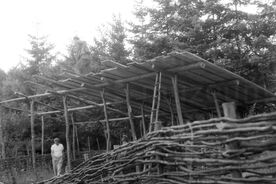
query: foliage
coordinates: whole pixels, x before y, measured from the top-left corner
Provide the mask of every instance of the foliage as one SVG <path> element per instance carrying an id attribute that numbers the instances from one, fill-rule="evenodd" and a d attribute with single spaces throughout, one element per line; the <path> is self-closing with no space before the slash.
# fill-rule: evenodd
<path id="1" fill-rule="evenodd" d="M 267 88 L 272 88 L 271 84 L 272 72 L 270 67 L 275 57 L 275 51 L 276 15 L 275 6 L 257 1 L 243 0 L 245 1 L 234 0 L 226 5 L 225 2 L 217 0 L 209 0 L 203 1 L 193 0 L 181 1 L 177 0 L 173 1 L 169 0 L 155 0 L 156 6 L 150 7 L 142 7 L 144 2 L 140 2 L 137 6 L 136 16 L 140 23 L 138 24 L 131 24 L 132 28 L 131 31 L 134 35 L 132 40 L 135 58 L 142 60 L 152 58 L 161 54 L 165 54 L 174 50 L 186 50 L 195 53 L 208 60 L 214 62 L 259 84 Z M 259 8 L 259 12 L 252 14 L 242 11 L 241 5 L 246 6 L 254 3 Z"/>
<path id="2" fill-rule="evenodd" d="M 101 36 L 99 39 L 94 38 L 94 44 L 95 45 L 91 46 L 92 56 L 93 59 L 99 62 L 106 60 L 112 60 L 120 63 L 125 64 L 128 62 L 129 51 L 127 50 L 125 45 L 127 36 L 126 33 L 125 28 L 120 16 L 114 16 L 113 18 L 113 22 L 109 24 L 107 28 L 104 28 L 104 27 L 100 30 Z"/>
<path id="3" fill-rule="evenodd" d="M 77 61 L 72 55 L 73 43 L 68 45 L 68 52 L 63 59 L 58 60 L 54 51 L 54 45 L 48 42 L 47 37 L 29 36 L 30 48 L 26 50 L 28 56 L 24 62 L 13 68 L 7 74 L 0 69 L 0 79 L 1 99 L 7 99 L 19 97 L 15 92 L 20 92 L 26 95 L 45 92 L 45 90 L 52 87 L 51 82 L 40 81 L 37 76 L 49 77 L 56 80 L 65 78 L 61 75 L 65 70 L 71 72 L 76 71 L 80 74 L 85 74 L 91 72 L 98 72 L 106 67 L 101 61 L 112 60 L 124 64 L 128 63 L 130 59 L 142 61 L 176 50 L 180 51 L 186 50 L 196 54 L 211 62 L 226 68 L 274 92 L 276 91 L 276 40 L 276 11 L 275 7 L 276 1 L 265 3 L 261 1 L 245 0 L 232 0 L 227 3 L 221 0 L 154 0 L 150 7 L 146 6 L 143 0 L 137 0 L 136 9 L 134 13 L 136 20 L 126 25 L 120 16 L 114 16 L 112 22 L 102 27 L 99 31 L 99 37 L 95 38 L 93 45 L 88 45 L 84 40 L 86 59 Z M 30 146 L 30 128 L 28 114 L 17 111 L 9 111 L 5 109 L 3 117 L 6 144 L 8 156 L 14 155 L 16 149 L 20 152 L 19 144 Z M 102 149 L 105 145 L 104 124 L 99 122 L 91 125 L 77 126 L 82 149 L 87 147 L 87 138 L 91 138 L 91 144 L 93 149 L 97 148 L 96 138 L 98 138 Z M 64 125 L 64 118 L 61 114 L 45 116 L 45 138 L 49 144 L 45 148 L 48 152 L 52 137 L 60 137 L 65 146 Z M 119 144 L 121 134 L 127 134 L 130 138 L 129 126 L 128 122 L 113 122 L 111 126 L 112 144 Z M 97 121 L 104 118 L 102 109 L 88 110 L 74 114 L 75 121 Z M 62 109 L 63 105 L 59 96 L 51 96 L 40 101 L 58 109 Z M 258 7 L 258 12 L 251 14 L 243 11 L 243 6 L 254 5 Z M 36 117 L 35 122 L 36 137 L 38 141 L 41 133 L 40 125 L 41 121 L 40 117 Z M 10 104 L 11 106 L 25 110 L 29 109 L 28 102 L 23 102 Z M 85 103 L 69 100 L 69 106 L 81 106 Z M 36 111 L 49 110 L 49 107 L 41 106 Z M 28 83 L 26 81 L 38 82 L 43 84 L 39 86 Z M 258 111 L 263 111 L 263 107 L 256 106 Z M 118 115 L 110 113 L 110 117 L 117 117 Z M 38 153 L 41 145 L 36 145 Z"/>

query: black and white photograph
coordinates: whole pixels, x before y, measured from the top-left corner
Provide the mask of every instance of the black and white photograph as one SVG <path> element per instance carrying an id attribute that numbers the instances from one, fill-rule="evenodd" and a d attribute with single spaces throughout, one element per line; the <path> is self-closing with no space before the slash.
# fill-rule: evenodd
<path id="1" fill-rule="evenodd" d="M 0 184 L 276 184 L 276 0 L 0 0 L 0 164 Z"/>

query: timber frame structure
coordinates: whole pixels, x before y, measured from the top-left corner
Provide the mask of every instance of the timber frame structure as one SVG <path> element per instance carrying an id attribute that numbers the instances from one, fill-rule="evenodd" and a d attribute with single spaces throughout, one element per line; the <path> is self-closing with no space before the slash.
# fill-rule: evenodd
<path id="1" fill-rule="evenodd" d="M 105 123 L 106 131 L 107 145 L 106 147 L 108 152 L 111 148 L 109 123 L 113 121 L 129 120 L 132 136 L 132 140 L 137 140 L 134 119 L 140 119 L 143 134 L 154 130 L 158 124 L 155 122 L 171 122 L 171 125 L 181 125 L 191 121 L 197 120 L 200 115 L 207 117 L 210 113 L 215 114 L 219 117 L 223 116 L 220 105 L 225 102 L 234 102 L 239 105 L 250 105 L 259 102 L 275 102 L 276 98 L 274 94 L 255 84 L 235 74 L 213 64 L 195 55 L 188 52 L 172 52 L 165 56 L 161 56 L 144 62 L 132 62 L 126 65 L 121 64 L 113 61 L 103 61 L 102 63 L 109 68 L 97 73 L 91 73 L 84 75 L 79 75 L 70 71 L 64 71 L 63 75 L 66 79 L 57 81 L 50 78 L 39 76 L 35 76 L 41 83 L 30 81 L 26 81 L 31 85 L 35 85 L 49 89 L 45 93 L 29 96 L 19 93 L 22 97 L 2 101 L 0 104 L 2 107 L 20 110 L 14 107 L 5 105 L 8 103 L 27 100 L 30 109 L 26 111 L 30 114 L 32 146 L 32 154 L 33 166 L 35 169 L 35 143 L 34 120 L 35 116 L 41 116 L 42 122 L 42 133 L 44 124 L 44 116 L 56 113 L 60 113 L 64 115 L 66 126 L 66 133 L 68 169 L 71 169 L 70 158 L 71 154 L 69 138 L 70 118 L 73 122 L 73 116 L 70 117 L 70 113 L 87 109 L 98 108 L 104 108 L 104 119 L 95 122 Z M 63 110 L 38 101 L 45 97 L 56 96 L 60 96 L 63 103 Z M 88 105 L 80 106 L 68 107 L 68 97 Z M 41 105 L 51 109 L 45 112 L 35 111 L 35 105 Z M 122 117 L 110 117 L 109 112 L 116 113 Z M 74 122 L 74 125 L 86 123 L 96 123 L 93 121 L 85 122 Z M 73 126 L 73 133 L 75 130 L 75 126 Z"/>

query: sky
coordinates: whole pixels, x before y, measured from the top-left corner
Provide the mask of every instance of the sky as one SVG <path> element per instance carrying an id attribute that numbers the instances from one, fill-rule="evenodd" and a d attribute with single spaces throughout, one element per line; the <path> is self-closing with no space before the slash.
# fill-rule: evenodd
<path id="1" fill-rule="evenodd" d="M 94 37 L 97 36 L 97 31 L 100 25 L 111 22 L 113 14 L 120 14 L 122 19 L 125 20 L 130 21 L 134 19 L 133 15 L 135 0 L 0 0 L 0 20 L 1 26 L 0 33 L 1 37 L 0 46 L 0 51 L 1 57 L 0 64 L 0 68 L 6 72 L 20 62 L 23 62 L 26 55 L 25 49 L 29 48 L 29 43 L 28 34 L 44 36 L 47 35 L 49 42 L 55 44 L 55 50 L 65 54 L 66 50 L 66 46 L 70 44 L 74 36 L 78 36 L 89 43 L 92 43 Z M 249 12 L 256 11 L 251 7 L 245 7 Z M 147 0 L 148 2 L 150 5 L 151 0 Z"/>
<path id="2" fill-rule="evenodd" d="M 134 18 L 133 13 L 135 0 L 23 0 L 0 0 L 0 20 L 1 26 L 0 33 L 1 37 L 0 46 L 0 51 L 1 57 L 0 64 L 0 68 L 6 72 L 20 62 L 26 54 L 25 49 L 29 48 L 29 43 L 28 34 L 39 35 L 47 35 L 49 41 L 55 45 L 56 51 L 65 52 L 66 46 L 69 45 L 72 39 L 75 35 L 79 36 L 81 39 L 91 43 L 95 35 L 97 35 L 97 30 L 99 26 L 107 22 L 111 22 L 113 14 L 120 14 L 123 20 L 129 20 Z"/>

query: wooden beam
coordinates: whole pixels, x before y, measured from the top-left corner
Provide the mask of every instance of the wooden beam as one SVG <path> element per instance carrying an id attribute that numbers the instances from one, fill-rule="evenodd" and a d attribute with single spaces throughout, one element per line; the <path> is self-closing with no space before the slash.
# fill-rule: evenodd
<path id="1" fill-rule="evenodd" d="M 122 64 L 114 61 L 112 60 L 106 60 L 102 61 L 102 63 L 103 64 L 108 67 L 115 67 L 124 69 L 128 67 L 128 66 Z"/>
<path id="2" fill-rule="evenodd" d="M 57 91 L 58 94 L 61 95 L 66 94 L 72 92 L 79 92 L 77 91 L 87 90 L 84 88 L 74 88 L 76 89 L 64 90 Z M 29 100 L 30 99 L 45 97 L 52 96 L 55 94 L 47 92 L 42 94 L 32 95 L 28 96 Z M 0 104 L 13 102 L 18 101 L 22 101 L 27 99 L 24 97 L 18 97 L 20 98 L 15 98 L 7 100 L 1 101 Z"/>
<path id="3" fill-rule="evenodd" d="M 73 159 L 74 161 L 76 158 L 76 154 L 75 150 L 76 152 L 75 145 L 75 124 L 73 116 L 73 114 L 71 114 L 71 118 L 72 128 L 72 137 L 73 141 L 72 139 L 72 145 Z"/>
<path id="4" fill-rule="evenodd" d="M 76 125 L 81 124 L 91 124 L 100 123 L 98 122 L 102 123 L 106 123 L 106 122 L 105 118 L 104 120 L 92 121 L 77 122 L 73 123 Z M 117 118 L 108 119 L 109 123 L 110 122 L 120 121 L 129 120 L 129 119 L 128 115 L 127 117 L 123 117 Z M 133 118 L 142 118 L 142 115 L 137 115 L 139 116 L 133 116 Z M 144 117 L 148 117 L 151 115 L 144 115 Z"/>
<path id="5" fill-rule="evenodd" d="M 28 112 L 28 113 L 31 111 L 27 110 L 21 109 L 13 107 L 7 106 L 2 104 L 1 107 L 15 111 L 22 112 Z"/>
<path id="6" fill-rule="evenodd" d="M 219 118 L 222 117 L 220 108 L 219 103 L 217 98 L 216 93 L 215 91 L 210 92 L 212 93 L 215 105 L 217 113 L 217 114 Z"/>
<path id="7" fill-rule="evenodd" d="M 143 119 L 141 119 L 143 131 L 143 136 L 147 135 L 146 134 L 146 127 L 145 120 L 144 111 L 144 107 L 145 106 L 141 105 L 141 118 Z"/>
<path id="8" fill-rule="evenodd" d="M 79 155 L 80 151 L 80 146 L 79 142 L 79 138 L 78 134 L 79 136 L 78 131 L 78 127 L 77 126 L 73 126 L 75 127 L 75 132 L 77 147 L 77 152 Z"/>
<path id="9" fill-rule="evenodd" d="M 171 125 L 174 126 L 174 114 L 172 105 L 171 101 L 171 97 L 170 99 L 166 98 L 166 101 L 168 105 L 169 110 L 170 108 L 171 121 Z"/>
<path id="10" fill-rule="evenodd" d="M 127 78 L 123 79 L 115 80 L 114 83 L 125 83 L 134 81 L 138 80 L 155 76 L 156 72 L 152 72 L 148 73 L 140 75 Z M 168 72 L 172 72 L 187 71 L 193 68 L 201 67 L 204 66 L 200 63 L 196 63 L 196 64 L 187 65 L 187 66 L 178 67 L 166 70 Z M 65 94 L 73 92 L 77 92 L 89 90 L 87 88 L 81 87 L 79 88 L 78 88 L 63 90 L 57 91 L 58 94 Z M 61 85 L 67 88 L 69 87 L 62 83 L 45 77 L 39 76 L 36 75 L 35 77 L 39 78 L 42 80 L 51 82 L 55 84 Z M 52 93 L 43 93 L 45 94 L 40 94 L 28 96 L 29 99 L 44 97 L 45 97 L 53 95 Z M 12 102 L 17 101 L 21 101 L 26 99 L 23 97 L 19 98 L 17 98 L 1 101 L 0 104 Z M 93 84 L 93 88 L 100 89 L 104 87 L 109 86 L 110 84 L 106 82 L 98 84 L 94 85 Z"/>
<path id="11" fill-rule="evenodd" d="M 35 103 L 40 104 L 47 107 L 57 110 L 58 110 L 58 109 L 49 105 L 44 103 L 37 100 L 35 100 Z M 16 96 L 17 95 L 22 96 L 26 98 L 26 100 L 29 100 L 29 97 L 26 95 L 20 92 L 14 92 Z"/>
<path id="12" fill-rule="evenodd" d="M 71 158 L 70 143 L 69 135 L 70 129 L 68 115 L 67 99 L 66 95 L 61 98 L 63 99 L 64 113 L 65 122 L 66 128 L 66 135 L 65 133 L 66 141 L 67 157 L 67 167 L 70 172 L 71 168 Z"/>
<path id="13" fill-rule="evenodd" d="M 41 133 L 42 131 L 41 136 L 41 154 L 44 155 L 44 127 L 45 129 L 44 122 L 44 116 L 41 116 Z"/>
<path id="14" fill-rule="evenodd" d="M 183 125 L 184 123 L 182 113 L 180 100 L 179 96 L 178 87 L 178 79 L 176 74 L 175 76 L 171 78 L 173 86 L 174 95 L 175 99 L 176 108 L 179 122 L 180 125 Z"/>
<path id="15" fill-rule="evenodd" d="M 1 158 L 4 159 L 6 158 L 5 149 L 5 143 L 3 131 L 3 124 L 4 126 L 3 119 L 3 110 L 0 106 L 0 138 L 1 154 Z"/>
<path id="16" fill-rule="evenodd" d="M 87 141 L 89 153 L 91 152 L 90 137 L 88 136 L 87 140 L 88 139 Z"/>
<path id="17" fill-rule="evenodd" d="M 110 134 L 110 130 L 108 118 L 107 108 L 104 95 L 104 88 L 101 92 L 101 96 L 104 106 L 103 105 L 104 109 L 105 120 L 106 126 L 106 132 L 107 136 L 106 145 L 107 152 L 109 152 L 111 149 Z"/>
<path id="18" fill-rule="evenodd" d="M 34 120 L 35 116 L 34 109 L 34 102 L 35 104 L 34 100 L 31 100 L 30 103 L 30 114 L 31 130 L 31 138 L 32 154 L 32 166 L 35 172 L 36 168 L 35 152 L 35 137 L 34 122 L 35 118 Z"/>
<path id="19" fill-rule="evenodd" d="M 256 100 L 251 101 L 246 104 L 262 103 L 275 103 L 276 101 L 276 95 L 272 96 L 274 97 L 270 97 Z"/>
<path id="20" fill-rule="evenodd" d="M 129 85 L 127 82 L 125 91 L 126 95 L 126 99 L 128 112 L 128 115 L 130 123 L 131 130 L 133 141 L 136 141 L 137 140 L 136 131 L 135 133 L 135 128 L 133 120 L 132 107 L 131 109 L 130 98 L 130 94 Z"/>
<path id="21" fill-rule="evenodd" d="M 152 127 L 154 122 L 153 122 L 155 117 L 154 114 L 154 113 L 156 110 L 156 99 L 157 101 L 156 97 L 158 94 L 158 89 L 157 87 L 159 79 L 159 73 L 154 74 L 157 75 L 154 77 L 156 77 L 154 85 L 154 87 L 152 101 L 151 113 L 150 120 L 149 128 L 149 132 L 151 132 L 153 127 Z"/>

